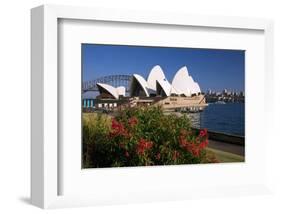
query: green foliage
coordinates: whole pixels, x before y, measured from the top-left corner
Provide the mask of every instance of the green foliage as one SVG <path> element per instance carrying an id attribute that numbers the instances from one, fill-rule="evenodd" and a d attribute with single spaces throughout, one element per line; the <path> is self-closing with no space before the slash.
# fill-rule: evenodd
<path id="1" fill-rule="evenodd" d="M 207 146 L 208 142 L 206 130 L 202 130 L 199 135 L 192 132 L 189 119 L 185 115 L 181 116 L 177 116 L 174 114 L 165 115 L 161 107 L 136 107 L 118 111 L 114 117 L 100 114 L 86 114 L 83 118 L 83 161 L 84 167 L 111 167 L 134 166 L 157 165 L 186 164 L 192 164 L 210 162 L 206 155 L 205 147 Z"/>
<path id="2" fill-rule="evenodd" d="M 97 165 L 97 161 L 95 164 L 92 160 L 98 160 L 102 162 L 102 165 L 105 165 L 110 162 L 106 160 L 107 159 L 103 156 L 107 154 L 107 151 L 109 147 L 109 141 L 107 141 L 107 137 L 110 130 L 110 120 L 107 116 L 100 113 L 98 114 L 84 113 L 83 116 L 83 161 L 84 167 L 92 167 L 93 164 Z M 95 158 L 92 158 L 94 154 Z"/>

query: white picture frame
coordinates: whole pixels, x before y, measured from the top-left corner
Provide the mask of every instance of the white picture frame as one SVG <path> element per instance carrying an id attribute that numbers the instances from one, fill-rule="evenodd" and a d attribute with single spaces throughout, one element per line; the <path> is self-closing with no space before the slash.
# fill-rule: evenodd
<path id="1" fill-rule="evenodd" d="M 156 200 L 171 200 L 209 196 L 233 195 L 259 193 L 264 193 L 268 191 L 266 182 L 256 183 L 253 185 L 248 185 L 236 183 L 232 186 L 222 186 L 206 188 L 199 190 L 192 194 L 187 194 L 182 190 L 176 188 L 173 192 L 164 190 L 158 193 L 148 195 L 144 193 L 139 194 L 135 193 L 130 196 L 124 192 L 120 195 L 112 195 L 107 201 L 103 198 L 79 195 L 79 197 L 68 196 L 59 194 L 59 187 L 61 180 L 59 177 L 60 170 L 59 163 L 60 156 L 58 139 L 58 123 L 59 117 L 58 104 L 59 106 L 58 98 L 60 83 L 58 77 L 58 23 L 59 19 L 83 20 L 102 21 L 100 22 L 133 23 L 152 24 L 162 26 L 192 26 L 223 29 L 232 29 L 259 30 L 264 32 L 265 45 L 264 54 L 264 74 L 265 80 L 264 93 L 267 95 L 266 100 L 274 99 L 270 92 L 273 91 L 273 25 L 272 21 L 268 20 L 252 18 L 229 17 L 177 14 L 155 13 L 140 11 L 117 11 L 106 9 L 85 8 L 65 6 L 44 5 L 31 10 L 31 59 L 31 75 L 32 81 L 31 96 L 32 100 L 31 107 L 31 178 L 31 203 L 42 208 L 50 208 L 87 205 L 151 201 Z M 267 124 L 271 121 L 272 117 L 271 111 L 273 107 L 269 104 L 265 103 L 264 117 Z M 173 173 L 176 170 L 172 168 L 167 168 L 165 173 L 169 172 Z M 165 193 L 170 193 L 170 196 L 165 197 Z M 122 169 L 123 174 L 128 172 Z M 262 167 L 263 173 L 266 170 Z"/>

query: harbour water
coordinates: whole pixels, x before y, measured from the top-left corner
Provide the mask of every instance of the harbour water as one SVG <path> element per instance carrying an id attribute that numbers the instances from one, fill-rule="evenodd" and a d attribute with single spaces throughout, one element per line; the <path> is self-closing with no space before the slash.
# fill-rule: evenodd
<path id="1" fill-rule="evenodd" d="M 191 120 L 193 127 L 200 128 L 206 128 L 211 131 L 220 132 L 237 135 L 241 136 L 245 136 L 245 103 L 229 103 L 223 104 L 211 103 L 205 108 L 203 112 L 193 113 L 189 113 L 188 115 Z"/>

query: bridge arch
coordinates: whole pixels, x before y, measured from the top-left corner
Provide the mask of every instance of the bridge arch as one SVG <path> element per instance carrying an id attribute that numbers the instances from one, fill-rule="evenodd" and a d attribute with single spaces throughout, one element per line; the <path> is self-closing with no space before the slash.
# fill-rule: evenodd
<path id="1" fill-rule="evenodd" d="M 83 94 L 84 93 L 88 91 L 98 91 L 97 83 L 103 83 L 108 84 L 114 87 L 124 86 L 126 88 L 126 92 L 129 92 L 132 76 L 130 75 L 110 75 L 106 76 L 100 77 L 99 78 L 89 81 L 87 81 L 83 82 L 82 87 Z"/>

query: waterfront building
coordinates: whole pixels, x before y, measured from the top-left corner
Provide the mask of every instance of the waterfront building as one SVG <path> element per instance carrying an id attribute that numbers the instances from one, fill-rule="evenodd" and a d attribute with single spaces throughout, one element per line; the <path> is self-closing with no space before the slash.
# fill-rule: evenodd
<path id="1" fill-rule="evenodd" d="M 171 83 L 167 80 L 163 71 L 159 65 L 155 65 L 152 69 L 148 76 L 147 81 L 141 76 L 137 74 L 133 74 L 130 90 L 130 96 L 142 96 L 147 97 L 162 96 L 166 97 L 171 96 L 184 96 L 188 97 L 193 95 L 197 95 L 201 93 L 200 87 L 198 83 L 193 80 L 192 76 L 190 76 L 186 66 L 183 67 L 177 71 Z"/>
<path id="2" fill-rule="evenodd" d="M 176 73 L 171 83 L 167 79 L 162 69 L 158 64 L 151 69 L 148 75 L 147 79 L 138 74 L 133 74 L 129 91 L 130 92 L 128 97 L 125 96 L 125 87 L 122 86 L 118 87 L 114 87 L 110 85 L 102 83 L 97 83 L 99 94 L 96 98 L 96 108 L 106 108 L 113 109 L 119 107 L 125 106 L 148 105 L 160 105 L 167 109 L 182 109 L 196 111 L 194 110 L 202 111 L 206 105 L 205 96 L 201 92 L 199 84 L 193 80 L 192 76 L 190 75 L 186 66 L 179 69 Z"/>

